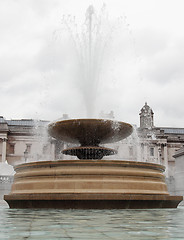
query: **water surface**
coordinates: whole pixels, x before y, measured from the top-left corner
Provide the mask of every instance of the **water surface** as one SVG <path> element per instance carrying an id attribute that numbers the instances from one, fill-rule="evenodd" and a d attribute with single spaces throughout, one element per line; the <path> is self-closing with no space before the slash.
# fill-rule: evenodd
<path id="1" fill-rule="evenodd" d="M 5 203 L 1 202 L 0 207 L 0 239 L 4 240 L 6 239 L 21 240 L 25 239 L 34 240 L 38 240 L 42 239 L 46 240 L 73 239 L 77 240 L 86 239 L 123 239 L 143 240 L 168 239 L 166 240 L 184 239 L 184 207 L 180 207 L 177 209 L 141 210 L 53 210 L 51 209 L 47 210 L 35 209 L 31 210 L 13 209 L 9 209 Z"/>

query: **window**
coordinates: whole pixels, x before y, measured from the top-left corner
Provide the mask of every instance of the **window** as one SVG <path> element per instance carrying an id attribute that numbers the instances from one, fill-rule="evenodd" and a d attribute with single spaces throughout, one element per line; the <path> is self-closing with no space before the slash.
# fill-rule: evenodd
<path id="1" fill-rule="evenodd" d="M 154 156 L 154 148 L 152 146 L 150 149 L 150 156 Z"/>
<path id="2" fill-rule="evenodd" d="M 31 144 L 26 144 L 26 150 L 29 155 L 31 152 Z"/>
<path id="3" fill-rule="evenodd" d="M 15 144 L 10 144 L 9 147 L 9 154 L 14 154 L 15 152 Z"/>

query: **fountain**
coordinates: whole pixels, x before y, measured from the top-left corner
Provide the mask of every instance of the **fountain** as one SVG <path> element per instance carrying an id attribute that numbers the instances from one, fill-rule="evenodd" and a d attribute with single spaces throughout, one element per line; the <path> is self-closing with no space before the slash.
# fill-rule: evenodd
<path id="1" fill-rule="evenodd" d="M 108 148 L 100 145 L 116 142 L 121 140 L 129 136 L 133 130 L 131 125 L 127 123 L 115 121 L 89 118 L 90 119 L 75 119 L 59 121 L 49 124 L 48 131 L 51 136 L 57 139 L 71 143 L 80 144 L 80 146 L 62 150 L 64 154 L 77 156 L 79 160 L 40 161 L 22 164 L 14 167 L 16 172 L 12 189 L 9 195 L 5 195 L 4 198 L 11 208 L 59 208 L 63 209 L 68 208 L 96 209 L 124 208 L 128 209 L 153 208 L 175 208 L 184 197 L 178 196 L 169 196 L 163 172 L 165 168 L 162 165 L 143 162 L 108 160 L 103 160 L 104 156 L 112 155 L 116 153 L 115 149 Z M 85 72 L 83 75 L 90 83 L 86 92 L 84 89 L 84 99 L 87 104 L 88 115 L 90 116 L 93 109 L 94 101 L 94 93 L 96 90 L 96 85 L 92 87 L 93 82 L 98 75 L 95 71 L 98 62 L 93 57 L 98 55 L 98 61 L 102 59 L 97 53 L 99 52 L 97 47 L 91 47 L 94 40 L 92 36 L 92 18 L 94 11 L 92 5 L 87 10 L 88 36 L 88 44 L 86 48 L 87 52 L 83 55 L 88 58 L 81 58 L 80 62 Z M 83 62 L 88 65 L 85 68 Z M 90 101 L 85 100 L 88 96 Z"/>
<path id="2" fill-rule="evenodd" d="M 132 126 L 127 123 L 108 120 L 96 119 L 72 119 L 70 120 L 56 121 L 55 123 L 51 123 L 48 128 L 50 135 L 58 139 L 73 143 L 80 143 L 81 146 L 63 150 L 63 153 L 77 156 L 80 160 L 65 160 L 55 161 L 35 162 L 22 164 L 15 167 L 16 172 L 12 189 L 10 194 L 4 197 L 11 208 L 82 208 L 86 209 L 93 208 L 137 208 L 175 208 L 184 197 L 178 196 L 169 196 L 163 173 L 165 168 L 161 165 L 143 162 L 108 160 L 102 160 L 103 156 L 115 153 L 115 150 L 99 146 L 99 144 L 109 143 L 118 141 L 128 136 L 132 133 Z"/>
<path id="3" fill-rule="evenodd" d="M 109 143 L 118 141 L 128 136 L 132 133 L 132 125 L 122 122 L 117 122 L 108 120 L 98 119 L 71 119 L 73 120 L 60 121 L 53 123 L 49 125 L 49 132 L 52 137 L 72 143 L 80 143 L 82 146 L 63 150 L 63 154 L 73 155 L 78 157 L 80 159 L 101 159 L 105 156 L 110 155 L 117 153 L 117 151 L 113 149 L 98 146 L 101 143 Z"/>

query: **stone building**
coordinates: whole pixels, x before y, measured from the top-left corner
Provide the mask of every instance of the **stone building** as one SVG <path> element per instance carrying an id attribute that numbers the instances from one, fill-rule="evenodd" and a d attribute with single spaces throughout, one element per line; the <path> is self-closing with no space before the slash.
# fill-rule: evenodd
<path id="1" fill-rule="evenodd" d="M 29 161 L 50 160 L 50 159 L 55 160 L 55 144 L 54 140 L 48 137 L 46 130 L 47 121 L 35 121 L 31 119 L 11 120 L 7 120 L 1 116 L 0 119 L 0 199 L 3 199 L 3 195 L 9 193 L 13 179 L 14 171 L 12 166 Z"/>
<path id="2" fill-rule="evenodd" d="M 132 161 L 139 161 L 163 164 L 166 168 L 165 174 L 170 194 L 175 194 L 175 158 L 173 157 L 178 150 L 184 146 L 184 128 L 160 127 L 154 126 L 154 113 L 152 109 L 151 109 L 146 102 L 140 111 L 140 127 L 134 126 L 134 131 L 132 135 L 119 143 L 117 143 L 110 146 L 118 150 L 118 154 L 115 159 L 120 159 Z M 109 157 L 109 158 L 113 159 L 115 156 Z"/>
<path id="3" fill-rule="evenodd" d="M 140 142 L 141 159 L 144 161 L 159 163 L 166 167 L 166 177 L 173 177 L 175 168 L 175 159 L 173 156 L 177 150 L 184 146 L 184 128 L 158 127 L 154 126 L 153 113 L 152 109 L 146 103 L 141 110 L 140 115 L 140 127 L 137 129 Z"/>
<path id="4" fill-rule="evenodd" d="M 183 195 L 184 197 L 184 147 L 182 148 L 177 151 L 176 152 L 174 156 L 175 160 L 175 191 L 176 195 Z"/>
<path id="5" fill-rule="evenodd" d="M 153 112 L 151 108 L 146 103 L 141 110 L 140 115 L 140 127 L 137 129 L 140 141 L 140 152 L 141 156 L 140 158 L 144 161 L 152 162 L 161 164 L 166 167 L 166 172 L 165 172 L 169 189 L 169 191 L 174 195 L 176 191 L 175 186 L 175 160 L 174 156 L 177 151 L 184 146 L 184 128 L 158 127 L 154 126 Z"/>
<path id="6" fill-rule="evenodd" d="M 49 123 L 46 121 L 35 121 L 31 119 L 11 120 L 7 120 L 0 116 L 0 158 L 2 163 L 6 162 L 12 166 L 29 161 L 33 161 L 37 160 L 48 159 L 48 156 L 55 159 L 55 143 L 48 137 L 44 127 Z"/>

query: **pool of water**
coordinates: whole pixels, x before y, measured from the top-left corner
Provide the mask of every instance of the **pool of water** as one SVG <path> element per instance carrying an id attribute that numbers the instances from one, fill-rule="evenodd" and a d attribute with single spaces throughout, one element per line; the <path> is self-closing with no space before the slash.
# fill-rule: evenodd
<path id="1" fill-rule="evenodd" d="M 184 207 L 180 206 L 176 209 L 142 210 L 53 210 L 51 209 L 47 210 L 39 209 L 35 210 L 9 209 L 5 202 L 1 200 L 0 207 L 0 239 L 3 240 L 7 239 L 20 240 L 26 239 L 33 240 L 38 240 L 42 239 L 47 240 L 76 239 L 74 240 L 89 239 L 107 239 L 146 240 L 165 239 L 169 240 L 180 239 L 184 239 Z"/>

